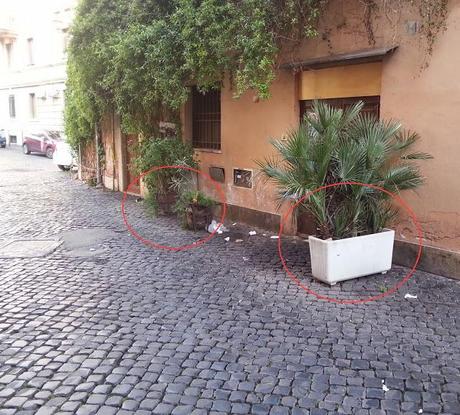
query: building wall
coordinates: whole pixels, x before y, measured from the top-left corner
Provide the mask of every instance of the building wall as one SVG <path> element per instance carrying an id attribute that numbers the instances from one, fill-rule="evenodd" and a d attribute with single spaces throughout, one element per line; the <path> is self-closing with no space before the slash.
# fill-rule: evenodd
<path id="1" fill-rule="evenodd" d="M 8 136 L 17 136 L 17 144 L 21 144 L 23 135 L 30 131 L 45 129 L 64 131 L 63 117 L 64 96 L 66 73 L 65 69 L 67 33 L 73 14 L 73 10 L 76 0 L 45 0 L 38 2 L 29 2 L 25 0 L 3 0 L 1 4 L 2 13 L 9 18 L 0 19 L 0 127 L 8 130 Z M 8 102 L 9 96 L 15 96 L 16 117 L 10 117 Z M 35 94 L 35 117 L 31 116 L 30 94 Z M 11 45 L 9 55 L 7 45 Z"/>
<path id="2" fill-rule="evenodd" d="M 320 33 L 327 33 L 324 39 L 319 37 L 305 42 L 301 47 L 287 48 L 284 60 L 304 60 L 309 58 L 349 52 L 372 47 L 399 45 L 397 51 L 383 62 L 381 82 L 381 118 L 392 118 L 400 120 L 405 127 L 419 133 L 423 137 L 418 150 L 432 153 L 434 160 L 419 163 L 423 173 L 427 178 L 426 184 L 415 193 L 407 192 L 402 195 L 412 206 L 425 231 L 425 244 L 460 251 L 460 187 L 458 183 L 460 144 L 456 127 L 460 105 L 460 83 L 456 81 L 460 58 L 458 47 L 460 40 L 460 0 L 450 0 L 446 31 L 439 36 L 431 57 L 427 55 L 423 36 L 413 29 L 413 21 L 420 18 L 409 5 L 399 16 L 378 16 L 375 20 L 375 45 L 370 45 L 369 38 L 363 24 L 363 9 L 358 0 L 348 2 L 330 1 L 328 17 L 321 22 Z M 273 150 L 268 142 L 271 137 L 282 137 L 289 129 L 297 127 L 299 118 L 298 99 L 298 74 L 280 70 L 272 87 L 272 97 L 267 101 L 257 101 L 250 91 L 237 100 L 233 99 L 229 83 L 225 82 L 221 98 L 221 120 L 222 150 L 218 152 L 196 151 L 203 170 L 207 172 L 210 166 L 224 167 L 226 175 L 224 186 L 229 204 L 277 214 L 273 188 L 263 183 L 257 176 L 256 160 L 271 154 Z M 242 189 L 233 185 L 232 168 L 253 169 L 256 177 L 253 189 Z M 402 214 L 397 236 L 401 239 L 414 240 L 413 226 Z M 186 107 L 183 114 L 185 138 L 190 139 L 190 118 Z"/>

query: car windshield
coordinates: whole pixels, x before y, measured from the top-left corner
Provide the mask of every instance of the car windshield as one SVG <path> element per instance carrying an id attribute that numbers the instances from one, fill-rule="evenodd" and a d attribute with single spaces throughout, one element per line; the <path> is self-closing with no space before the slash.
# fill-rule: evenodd
<path id="1" fill-rule="evenodd" d="M 48 136 L 54 139 L 58 139 L 57 140 L 61 138 L 60 133 L 57 131 L 50 130 L 48 131 L 47 132 Z"/>

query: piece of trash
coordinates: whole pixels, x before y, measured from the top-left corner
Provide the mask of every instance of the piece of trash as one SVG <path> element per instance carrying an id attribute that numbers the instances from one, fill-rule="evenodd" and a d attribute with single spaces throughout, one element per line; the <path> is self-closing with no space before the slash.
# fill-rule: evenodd
<path id="1" fill-rule="evenodd" d="M 218 234 L 223 234 L 221 233 L 226 232 L 229 230 L 222 224 L 216 222 L 218 221 L 212 220 L 212 221 L 207 228 L 208 233 L 212 233 L 216 231 L 216 229 Z"/>
<path id="2" fill-rule="evenodd" d="M 417 295 L 412 295 L 408 293 L 406 293 L 404 297 L 406 299 L 417 299 Z"/>
<path id="3" fill-rule="evenodd" d="M 382 381 L 382 388 L 384 392 L 390 391 L 389 390 L 389 389 L 385 384 L 383 379 Z"/>
<path id="4" fill-rule="evenodd" d="M 236 239 L 235 242 L 240 243 L 238 242 L 243 242 L 243 240 L 241 239 Z"/>
<path id="5" fill-rule="evenodd" d="M 418 413 L 422 414 L 420 413 L 423 413 L 423 409 L 419 409 L 418 412 Z"/>
<path id="6" fill-rule="evenodd" d="M 232 226 L 236 226 L 238 224 L 236 222 L 232 224 Z"/>
<path id="7" fill-rule="evenodd" d="M 279 236 L 278 235 L 274 235 L 269 238 L 273 239 L 279 239 Z"/>
<path id="8" fill-rule="evenodd" d="M 93 248 L 88 249 L 91 251 L 95 251 L 97 249 Z"/>
<path id="9" fill-rule="evenodd" d="M 251 236 L 253 236 L 257 234 L 257 232 L 255 231 L 250 231 L 249 234 Z"/>
<path id="10" fill-rule="evenodd" d="M 244 262 L 245 261 L 248 261 L 250 259 L 246 257 L 243 257 Z"/>
<path id="11" fill-rule="evenodd" d="M 264 233 L 261 235 L 266 236 L 268 235 Z"/>
<path id="12" fill-rule="evenodd" d="M 223 239 L 228 242 L 229 240 L 230 242 L 230 237 L 227 237 Z"/>

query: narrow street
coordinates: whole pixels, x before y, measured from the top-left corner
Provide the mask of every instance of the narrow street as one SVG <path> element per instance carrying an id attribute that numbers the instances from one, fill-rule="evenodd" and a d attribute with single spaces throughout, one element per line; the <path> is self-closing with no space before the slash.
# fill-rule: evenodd
<path id="1" fill-rule="evenodd" d="M 317 414 L 336 413 L 359 414 L 460 414 L 460 282 L 418 271 L 400 291 L 379 301 L 349 306 L 315 299 L 291 281 L 285 273 L 277 255 L 277 240 L 261 234 L 247 236 L 249 229 L 241 231 L 243 242 L 226 241 L 223 233 L 199 248 L 178 252 L 151 249 L 135 239 L 126 231 L 121 214 L 121 194 L 94 188 L 70 178 L 70 174 L 59 171 L 49 158 L 34 155 L 26 156 L 17 150 L 0 148 L 0 414 L 34 414 L 121 415 L 134 414 Z M 408 270 L 397 266 L 387 275 L 366 278 L 329 287 L 313 281 L 308 275 L 308 247 L 304 241 L 286 239 L 283 245 L 290 265 L 304 283 L 322 294 L 341 299 L 373 296 L 400 280 Z M 132 224 L 144 235 L 162 243 L 181 245 L 197 238 L 191 232 L 180 229 L 171 219 L 153 219 L 144 214 L 142 204 L 130 197 L 127 204 Z M 404 298 L 407 292 L 418 298 Z"/>

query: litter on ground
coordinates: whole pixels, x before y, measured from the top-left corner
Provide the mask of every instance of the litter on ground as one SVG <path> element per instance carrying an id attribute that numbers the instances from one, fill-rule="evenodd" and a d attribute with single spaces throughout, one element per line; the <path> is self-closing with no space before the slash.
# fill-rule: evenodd
<path id="1" fill-rule="evenodd" d="M 269 238 L 273 239 L 279 239 L 279 236 L 275 235 L 274 235 Z"/>
<path id="2" fill-rule="evenodd" d="M 257 232 L 255 231 L 250 231 L 249 234 L 251 236 L 253 236 L 257 234 Z"/>
<path id="3" fill-rule="evenodd" d="M 412 295 L 408 293 L 406 293 L 404 297 L 406 299 L 417 299 L 417 295 Z"/>
<path id="4" fill-rule="evenodd" d="M 212 233 L 216 231 L 216 229 L 218 234 L 222 234 L 223 232 L 227 232 L 228 230 L 223 224 L 219 223 L 218 223 L 214 220 L 212 220 L 212 221 L 207 228 L 208 233 Z"/>
<path id="5" fill-rule="evenodd" d="M 227 237 L 223 239 L 227 242 L 230 241 L 230 237 Z"/>

